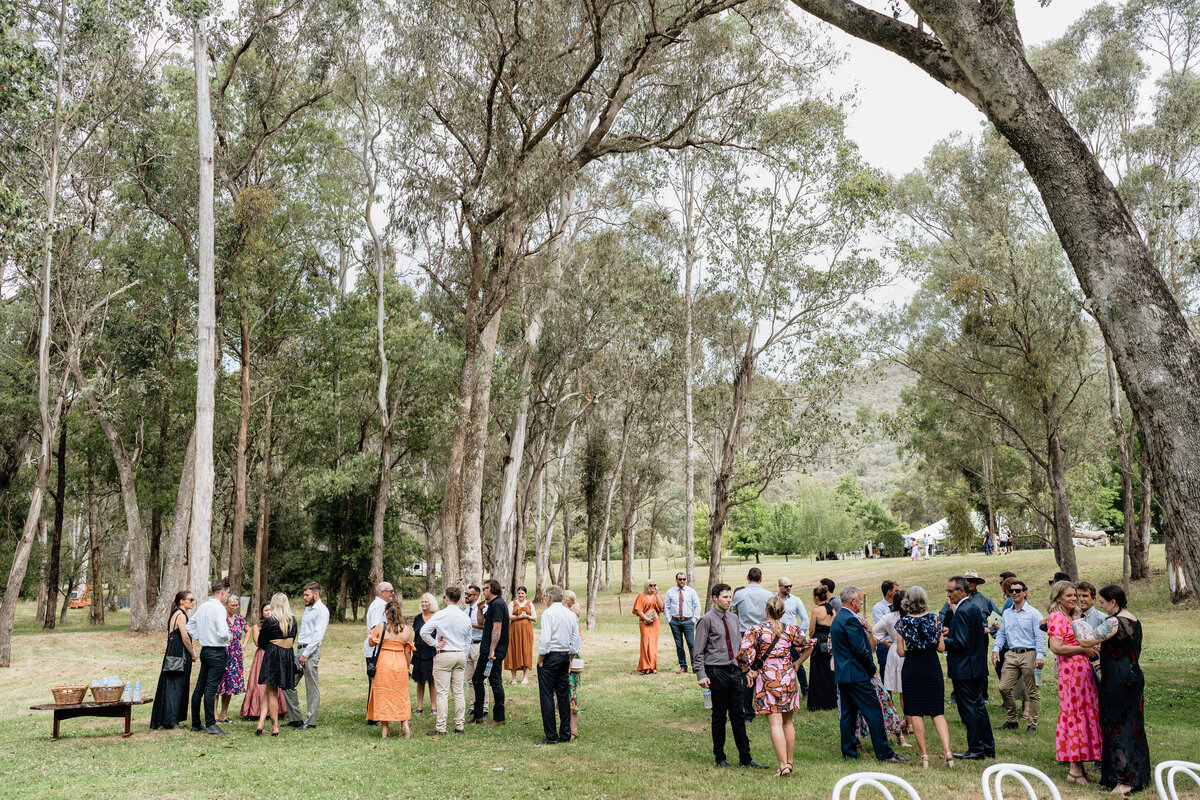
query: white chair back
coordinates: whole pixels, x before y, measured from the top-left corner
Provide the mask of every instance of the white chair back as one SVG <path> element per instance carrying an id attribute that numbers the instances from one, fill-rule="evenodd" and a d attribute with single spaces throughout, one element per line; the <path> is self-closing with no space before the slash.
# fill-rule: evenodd
<path id="1" fill-rule="evenodd" d="M 1178 792 L 1175 786 L 1175 779 L 1177 774 L 1182 773 L 1196 782 L 1200 787 L 1200 763 L 1177 760 L 1169 760 L 1158 763 L 1155 768 L 1154 777 L 1156 789 L 1161 800 L 1178 800 Z"/>
<path id="2" fill-rule="evenodd" d="M 912 785 L 904 779 L 892 774 L 875 772 L 861 772 L 846 776 L 836 783 L 830 800 L 841 800 L 842 789 L 849 784 L 849 792 L 847 800 L 856 800 L 859 789 L 865 786 L 869 786 L 878 790 L 886 800 L 895 800 L 893 793 L 886 784 L 891 783 L 905 790 L 912 800 L 921 800 L 920 796 Z"/>
<path id="3" fill-rule="evenodd" d="M 1001 783 L 1005 777 L 1011 777 L 1021 784 L 1030 800 L 1039 800 L 1037 791 L 1026 775 L 1037 778 L 1048 788 L 1051 800 L 1061 800 L 1061 795 L 1057 787 L 1047 775 L 1033 767 L 1011 763 L 989 765 L 982 774 L 982 785 L 984 800 L 1004 800 Z"/>

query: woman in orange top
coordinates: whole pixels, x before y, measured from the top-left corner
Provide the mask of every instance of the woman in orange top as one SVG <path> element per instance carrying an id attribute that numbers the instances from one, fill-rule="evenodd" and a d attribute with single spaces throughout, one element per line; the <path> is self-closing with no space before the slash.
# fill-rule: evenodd
<path id="1" fill-rule="evenodd" d="M 375 675 L 372 682 L 366 719 L 380 721 L 383 739 L 389 737 L 389 722 L 400 721 L 402 728 L 401 736 L 407 739 L 410 735 L 411 706 L 408 686 L 411 655 L 414 650 L 412 628 L 406 627 L 400 602 L 394 598 L 385 608 L 385 622 L 374 627 L 369 634 L 370 644 L 380 645 Z"/>
<path id="2" fill-rule="evenodd" d="M 633 611 L 640 621 L 640 652 L 638 671 L 643 675 L 657 673 L 657 652 L 661 621 L 661 615 L 664 610 L 663 598 L 658 594 L 656 581 L 647 581 L 644 592 L 636 598 Z"/>
<path id="3" fill-rule="evenodd" d="M 521 685 L 528 685 L 528 673 L 532 666 L 533 640 L 532 622 L 536 620 L 535 604 L 527 601 L 527 587 L 519 586 L 516 592 L 516 597 L 510 605 L 510 618 L 509 647 L 503 668 L 510 670 L 510 684 L 517 684 L 517 671 L 522 673 Z"/>

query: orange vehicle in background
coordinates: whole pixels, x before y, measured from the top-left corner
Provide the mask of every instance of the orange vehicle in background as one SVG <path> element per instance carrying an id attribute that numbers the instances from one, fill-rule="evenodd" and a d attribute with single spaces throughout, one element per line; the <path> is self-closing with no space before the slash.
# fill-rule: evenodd
<path id="1" fill-rule="evenodd" d="M 68 608 L 86 608 L 90 606 L 92 599 L 93 589 L 91 585 L 86 585 L 85 589 L 77 589 L 72 592 L 68 602 Z"/>

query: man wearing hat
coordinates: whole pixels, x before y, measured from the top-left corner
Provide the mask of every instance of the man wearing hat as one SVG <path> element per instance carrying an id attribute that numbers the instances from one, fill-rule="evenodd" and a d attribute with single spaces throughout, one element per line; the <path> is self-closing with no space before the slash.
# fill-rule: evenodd
<path id="1" fill-rule="evenodd" d="M 991 614 L 1001 615 L 1001 611 L 988 596 L 979 591 L 979 587 L 987 581 L 974 570 L 968 570 L 963 575 L 969 587 L 966 601 L 975 605 L 980 611 L 985 623 Z M 943 606 L 941 613 L 944 626 L 949 627 L 954 612 L 949 602 Z M 988 632 L 994 635 L 995 631 L 989 628 Z"/>

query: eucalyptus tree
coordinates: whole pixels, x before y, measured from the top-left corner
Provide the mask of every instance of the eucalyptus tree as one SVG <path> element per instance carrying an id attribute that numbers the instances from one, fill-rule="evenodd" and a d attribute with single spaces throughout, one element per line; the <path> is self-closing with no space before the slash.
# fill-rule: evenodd
<path id="1" fill-rule="evenodd" d="M 1103 418 L 1095 388 L 1100 367 L 1083 303 L 1067 275 L 1058 244 L 1050 236 L 1041 215 L 1029 212 L 1023 174 L 1006 144 L 986 136 L 979 144 L 942 144 L 928 157 L 924 173 L 907 177 L 898 191 L 902 211 L 914 222 L 927 249 L 922 253 L 923 284 L 909 320 L 914 337 L 897 359 L 929 382 L 945 401 L 970 416 L 990 421 L 1004 436 L 1004 442 L 1024 454 L 1044 475 L 1050 496 L 1055 556 L 1062 571 L 1077 576 L 1067 479 L 1072 468 L 1096 455 L 1096 422 Z"/>
<path id="2" fill-rule="evenodd" d="M 794 5 L 858 38 L 877 44 L 916 65 L 937 81 L 966 98 L 982 112 L 1019 154 L 1034 182 L 1113 357 L 1121 383 L 1146 440 L 1152 468 L 1159 477 L 1165 524 L 1178 532 L 1181 577 L 1191 585 L 1200 585 L 1200 519 L 1194 512 L 1192 501 L 1200 492 L 1200 348 L 1126 205 L 1092 152 L 1054 102 L 1028 62 L 1013 4 L 972 0 L 906 0 L 919 22 L 909 23 L 897 2 L 894 13 L 880 13 L 851 0 L 793 0 Z"/>
<path id="3" fill-rule="evenodd" d="M 886 185 L 880 176 L 865 165 L 844 131 L 841 112 L 815 100 L 781 107 L 762 116 L 746 148 L 720 156 L 705 209 L 711 240 L 711 268 L 705 290 L 723 312 L 712 346 L 719 363 L 713 424 L 717 432 L 709 532 L 709 586 L 721 582 L 722 531 L 732 506 L 760 496 L 774 478 L 805 463 L 838 435 L 830 409 L 852 374 L 854 361 L 867 340 L 861 299 L 886 279 L 882 268 L 862 243 L 863 232 L 881 220 L 886 208 Z M 828 426 L 821 436 L 812 433 L 822 425 Z"/>
<path id="4" fill-rule="evenodd" d="M 395 18 L 396 57 L 412 77 L 416 97 L 413 125 L 428 132 L 421 170 L 437 196 L 453 199 L 465 262 L 458 278 L 439 274 L 435 280 L 452 287 L 463 318 L 465 356 L 459 391 L 460 411 L 451 448 L 441 526 L 448 579 L 478 578 L 482 569 L 480 525 L 489 408 L 497 333 L 515 273 L 522 265 L 530 227 L 542 205 L 590 163 L 610 155 L 660 147 L 680 147 L 688 144 L 687 125 L 711 98 L 736 91 L 747 82 L 741 77 L 693 101 L 686 87 L 668 79 L 674 54 L 693 27 L 739 3 L 750 20 L 764 12 L 766 4 L 744 4 L 737 0 L 673 0 L 669 4 L 612 2 L 584 4 L 566 0 L 530 8 L 514 0 L 496 5 L 450 0 L 426 0 L 403 7 Z"/>

